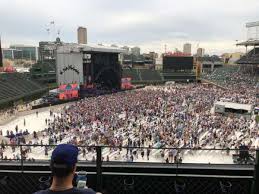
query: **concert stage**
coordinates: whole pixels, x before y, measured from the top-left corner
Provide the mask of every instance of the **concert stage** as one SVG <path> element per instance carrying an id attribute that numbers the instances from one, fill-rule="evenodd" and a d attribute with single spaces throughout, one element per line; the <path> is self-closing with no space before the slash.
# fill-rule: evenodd
<path id="1" fill-rule="evenodd" d="M 121 85 L 121 67 L 119 63 L 119 53 L 121 53 L 125 50 L 111 47 L 97 46 L 93 46 L 82 44 L 63 44 L 57 48 L 57 56 L 56 60 L 57 74 L 57 81 L 58 85 L 65 84 L 69 84 L 76 83 L 80 85 L 86 86 L 93 85 L 94 87 L 107 88 L 114 88 L 118 89 Z"/>

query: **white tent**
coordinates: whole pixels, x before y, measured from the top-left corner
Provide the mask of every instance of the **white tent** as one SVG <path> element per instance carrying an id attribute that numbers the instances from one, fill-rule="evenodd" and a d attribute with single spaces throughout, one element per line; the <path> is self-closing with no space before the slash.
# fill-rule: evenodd
<path id="1" fill-rule="evenodd" d="M 247 111 L 249 113 L 253 112 L 252 111 L 253 106 L 250 104 L 242 104 L 230 102 L 217 101 L 214 106 L 215 106 L 215 110 L 217 110 L 217 107 L 224 107 L 224 109 L 242 110 Z"/>

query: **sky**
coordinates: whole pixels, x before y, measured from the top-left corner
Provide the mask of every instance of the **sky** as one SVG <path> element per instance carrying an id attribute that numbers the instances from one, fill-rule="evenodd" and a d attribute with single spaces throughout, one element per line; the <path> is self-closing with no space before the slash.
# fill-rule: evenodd
<path id="1" fill-rule="evenodd" d="M 65 42 L 77 42 L 77 31 L 78 26 L 85 26 L 88 30 L 88 42 L 95 44 L 101 43 L 109 45 L 114 44 L 121 46 L 139 46 L 143 52 L 155 51 L 159 53 L 163 52 L 166 44 L 167 46 L 167 51 L 174 51 L 176 47 L 181 51 L 184 43 L 188 42 L 192 44 L 192 50 L 194 54 L 199 46 L 205 49 L 206 54 L 221 54 L 225 52 L 230 52 L 243 51 L 243 48 L 235 46 L 236 40 L 241 41 L 247 39 L 247 31 L 244 25 L 248 22 L 259 21 L 259 0 L 0 0 L 0 32 L 3 46 L 7 47 L 11 44 L 21 44 L 38 45 L 38 42 L 44 40 L 54 40 L 59 30 L 61 40 Z M 51 28 L 50 33 L 47 32 L 46 28 Z M 50 25 L 50 21 L 54 21 L 54 25 Z"/>

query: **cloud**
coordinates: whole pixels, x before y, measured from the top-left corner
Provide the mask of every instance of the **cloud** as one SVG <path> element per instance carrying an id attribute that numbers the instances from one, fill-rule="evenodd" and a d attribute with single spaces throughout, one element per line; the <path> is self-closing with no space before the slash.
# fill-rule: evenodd
<path id="1" fill-rule="evenodd" d="M 245 23 L 259 20 L 259 1 L 255 0 L 219 0 L 215 1 L 203 0 L 183 0 L 179 1 L 173 0 L 132 0 L 128 1 L 114 0 L 48 0 L 0 0 L 0 25 L 1 33 L 4 45 L 15 43 L 21 43 L 37 45 L 40 40 L 54 39 L 59 28 L 61 32 L 61 39 L 67 42 L 76 42 L 76 30 L 78 26 L 86 26 L 88 29 L 88 38 L 90 43 L 103 43 L 123 45 L 140 45 L 143 51 L 154 50 L 158 52 L 162 52 L 165 44 L 172 49 L 176 48 L 182 49 L 182 45 L 186 42 L 191 42 L 195 48 L 198 42 L 210 53 L 219 53 L 227 51 L 235 51 L 236 47 L 234 46 L 235 40 L 242 40 L 246 38 Z M 55 27 L 52 25 L 51 36 L 47 33 L 46 29 L 50 21 L 55 21 Z"/>

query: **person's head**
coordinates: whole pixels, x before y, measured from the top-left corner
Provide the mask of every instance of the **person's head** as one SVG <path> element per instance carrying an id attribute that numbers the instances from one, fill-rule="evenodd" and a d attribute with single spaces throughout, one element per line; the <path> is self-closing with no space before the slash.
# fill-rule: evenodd
<path id="1" fill-rule="evenodd" d="M 77 147 L 71 144 L 59 144 L 54 150 L 51 157 L 51 161 L 50 166 L 52 173 L 53 177 L 60 178 L 73 177 L 74 174 L 76 170 L 76 165 L 77 161 L 78 153 L 79 152 Z"/>

